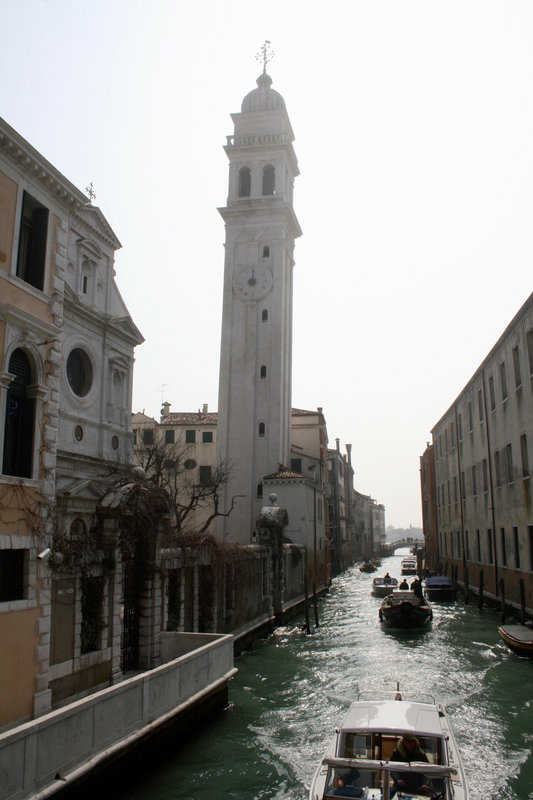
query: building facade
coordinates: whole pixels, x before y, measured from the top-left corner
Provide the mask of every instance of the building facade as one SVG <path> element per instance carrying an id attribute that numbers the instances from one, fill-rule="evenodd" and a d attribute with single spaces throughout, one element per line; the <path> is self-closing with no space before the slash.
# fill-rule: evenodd
<path id="1" fill-rule="evenodd" d="M 131 464 L 130 413 L 134 347 L 142 341 L 114 283 L 114 252 L 120 245 L 100 210 L 4 121 L 0 120 L 0 449 L 2 455 L 0 481 L 0 639 L 4 655 L 0 669 L 0 726 L 45 713 L 59 695 L 69 694 L 111 673 L 112 650 L 120 652 L 120 630 L 114 637 L 104 636 L 104 627 L 88 640 L 87 592 L 93 578 L 98 579 L 101 610 L 109 600 L 113 580 L 103 580 L 96 558 L 83 574 L 69 575 L 58 566 L 73 539 L 86 543 L 91 539 L 97 506 L 108 485 Z"/>
<path id="2" fill-rule="evenodd" d="M 533 610 L 533 516 L 530 467 L 532 460 L 533 422 L 533 299 L 532 294 L 522 307 L 454 402 L 432 430 L 432 450 L 426 451 L 426 460 L 433 457 L 436 493 L 435 504 L 436 520 L 425 515 L 425 536 L 427 519 L 438 531 L 436 546 L 431 548 L 431 568 L 454 570 L 460 580 L 494 597 L 505 596 L 509 603 L 520 604 L 522 596 L 528 608 Z M 431 480 L 423 485 L 422 505 L 429 515 L 432 507 Z"/>

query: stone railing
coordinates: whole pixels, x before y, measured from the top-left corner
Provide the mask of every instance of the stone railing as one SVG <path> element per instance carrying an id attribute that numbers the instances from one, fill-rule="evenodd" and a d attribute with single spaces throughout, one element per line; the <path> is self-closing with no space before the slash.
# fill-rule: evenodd
<path id="1" fill-rule="evenodd" d="M 91 770 L 136 744 L 146 735 L 226 684 L 236 671 L 233 666 L 233 635 L 168 633 L 162 635 L 162 655 L 168 662 L 148 672 L 144 672 L 22 725 L 0 734 L 0 800 L 22 800 L 48 797 Z"/>

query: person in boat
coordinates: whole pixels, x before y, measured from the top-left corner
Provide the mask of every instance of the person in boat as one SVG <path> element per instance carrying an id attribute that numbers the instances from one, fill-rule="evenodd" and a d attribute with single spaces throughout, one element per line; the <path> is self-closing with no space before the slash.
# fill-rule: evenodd
<path id="1" fill-rule="evenodd" d="M 360 783 L 361 774 L 357 768 L 350 768 L 349 770 L 342 772 L 338 771 L 334 782 L 334 786 L 331 793 L 335 796 L 350 797 L 362 797 L 364 790 Z"/>
<path id="2" fill-rule="evenodd" d="M 409 589 L 409 585 L 406 579 L 407 578 L 403 578 L 402 582 L 400 583 L 399 588 L 401 590 L 407 590 Z"/>
<path id="3" fill-rule="evenodd" d="M 392 582 L 392 580 L 388 572 L 387 572 L 384 577 L 384 583 L 388 584 Z"/>
<path id="4" fill-rule="evenodd" d="M 419 599 L 423 599 L 423 595 L 422 584 L 417 575 L 411 584 L 411 589 L 414 593 Z"/>
<path id="5" fill-rule="evenodd" d="M 432 791 L 427 782 L 427 778 L 422 773 L 394 771 L 391 774 L 394 782 L 393 789 L 391 796 L 397 791 L 404 791 L 416 794 L 431 795 Z M 397 746 L 393 751 L 390 757 L 390 761 L 413 762 L 424 762 L 429 763 L 426 755 L 420 746 L 418 739 L 411 733 L 406 733 L 400 739 Z"/>

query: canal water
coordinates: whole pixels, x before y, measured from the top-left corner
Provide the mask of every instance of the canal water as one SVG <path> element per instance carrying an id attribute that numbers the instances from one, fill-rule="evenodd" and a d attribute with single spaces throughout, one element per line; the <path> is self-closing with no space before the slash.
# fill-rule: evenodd
<path id="1" fill-rule="evenodd" d="M 384 632 L 377 618 L 380 600 L 370 595 L 372 574 L 363 574 L 355 567 L 334 580 L 330 591 L 319 603 L 320 627 L 307 636 L 301 619 L 280 629 L 237 659 L 238 674 L 230 685 L 230 706 L 197 732 L 191 731 L 190 741 L 167 759 L 149 768 L 120 794 L 114 794 L 114 800 L 307 800 L 311 778 L 328 740 L 357 692 L 400 688 L 429 694 L 447 706 L 467 774 L 470 800 L 531 800 L 533 796 L 533 661 L 510 654 L 497 635 L 498 615 L 489 609 L 479 611 L 476 603 L 433 604 L 434 616 L 431 628 L 423 632 Z M 383 561 L 378 573 L 399 577 L 401 552 Z"/>

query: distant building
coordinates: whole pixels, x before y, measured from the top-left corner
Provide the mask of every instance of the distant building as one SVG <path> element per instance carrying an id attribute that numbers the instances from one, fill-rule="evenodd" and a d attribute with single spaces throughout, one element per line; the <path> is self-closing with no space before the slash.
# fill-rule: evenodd
<path id="1" fill-rule="evenodd" d="M 422 502 L 424 513 L 424 528 L 431 568 L 455 573 L 459 579 L 496 597 L 504 593 L 507 601 L 519 605 L 522 591 L 528 608 L 533 611 L 533 515 L 531 478 L 533 423 L 533 294 L 527 300 L 454 402 L 432 429 L 432 444 L 422 458 Z M 430 475 L 434 465 L 435 489 Z"/>

